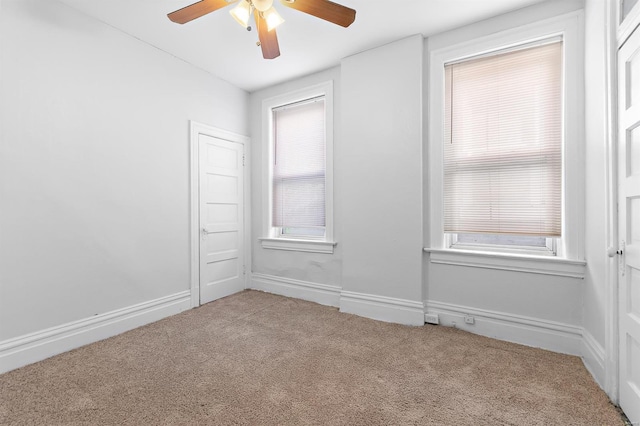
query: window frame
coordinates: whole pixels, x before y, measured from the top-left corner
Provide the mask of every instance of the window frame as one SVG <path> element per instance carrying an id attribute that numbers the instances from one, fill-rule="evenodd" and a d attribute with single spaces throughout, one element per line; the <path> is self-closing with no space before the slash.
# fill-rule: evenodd
<path id="1" fill-rule="evenodd" d="M 544 245 L 524 244 L 501 244 L 498 242 L 462 242 L 458 239 L 460 234 L 466 235 L 465 233 L 445 232 L 445 247 L 467 250 L 481 250 L 490 252 L 528 254 L 546 256 L 556 256 L 559 237 L 546 237 Z M 507 54 L 550 45 L 556 43 L 563 43 L 562 36 L 554 36 L 556 37 L 545 38 L 534 41 L 530 43 L 521 44 L 504 49 L 499 49 L 465 58 L 460 60 L 445 64 L 445 76 L 446 74 L 446 67 L 452 64 L 463 64 L 468 61 L 472 62 L 480 59 L 485 60 Z M 501 238 L 499 234 L 483 234 L 483 236 Z M 445 89 L 445 96 L 454 96 L 452 91 L 450 95 Z M 564 166 L 562 163 L 560 173 L 564 175 Z M 564 140 L 560 140 L 561 148 L 564 144 Z M 564 55 L 564 44 L 561 49 Z M 442 142 L 446 145 L 446 140 Z M 509 163 L 504 163 L 507 167 Z M 562 98 L 558 101 L 562 102 Z M 445 131 L 447 127 L 445 124 Z"/>
<path id="2" fill-rule="evenodd" d="M 445 233 L 445 247 L 462 250 L 479 250 L 489 252 L 522 254 L 526 255 L 527 254 L 539 256 L 557 256 L 558 248 L 558 238 L 545 238 L 545 246 L 521 245 L 506 245 L 463 242 L 458 242 L 458 233 Z"/>
<path id="3" fill-rule="evenodd" d="M 494 255 L 507 260 L 514 257 L 521 259 L 546 258 L 550 261 L 582 261 L 584 257 L 584 178 L 583 117 L 583 63 L 582 40 L 583 14 L 581 10 L 556 17 L 496 33 L 480 38 L 431 51 L 429 55 L 429 151 L 430 207 L 428 251 L 433 261 L 455 258 L 456 253 L 467 255 L 477 253 L 477 264 L 497 264 L 486 260 Z M 556 257 L 534 250 L 483 245 L 456 245 L 449 234 L 445 234 L 443 207 L 444 161 L 443 154 L 445 86 L 445 64 L 516 48 L 560 36 L 563 41 L 563 118 L 562 237 L 556 240 Z"/>
<path id="4" fill-rule="evenodd" d="M 263 248 L 272 249 L 325 253 L 332 253 L 335 245 L 334 239 L 333 212 L 333 134 L 334 130 L 333 87 L 333 80 L 322 83 L 266 99 L 262 103 L 262 127 L 263 153 L 263 182 L 262 193 L 263 215 L 263 236 L 260 240 Z M 281 227 L 272 226 L 273 210 L 273 161 L 274 149 L 273 110 L 283 106 L 307 101 L 323 96 L 325 104 L 325 156 L 326 160 L 325 173 L 325 237 L 306 237 L 283 234 Z"/>

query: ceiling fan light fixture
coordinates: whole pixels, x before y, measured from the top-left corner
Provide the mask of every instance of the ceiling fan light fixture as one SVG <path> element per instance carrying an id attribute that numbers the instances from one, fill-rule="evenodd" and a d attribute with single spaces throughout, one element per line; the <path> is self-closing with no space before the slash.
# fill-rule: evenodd
<path id="1" fill-rule="evenodd" d="M 241 0 L 236 7 L 233 8 L 230 12 L 231 16 L 242 26 L 247 29 L 250 20 L 252 9 L 251 11 L 252 6 L 249 2 L 245 0 Z"/>
<path id="2" fill-rule="evenodd" d="M 278 26 L 284 22 L 284 20 L 273 6 L 262 14 L 267 23 L 267 27 L 268 31 L 270 31 Z"/>
<path id="3" fill-rule="evenodd" d="M 238 4 L 229 12 L 232 16 L 241 26 L 250 31 L 249 23 L 253 15 L 258 32 L 259 44 L 264 59 L 273 59 L 280 56 L 278 39 L 275 28 L 285 21 L 273 6 L 275 0 L 199 0 L 192 4 L 174 11 L 167 15 L 170 20 L 178 24 L 184 24 L 237 2 Z M 356 11 L 352 9 L 329 0 L 280 0 L 281 4 L 287 7 L 334 24 L 347 28 L 355 21 Z"/>
<path id="4" fill-rule="evenodd" d="M 270 9 L 273 5 L 273 0 L 252 0 L 253 5 L 257 10 L 261 12 L 265 12 Z"/>

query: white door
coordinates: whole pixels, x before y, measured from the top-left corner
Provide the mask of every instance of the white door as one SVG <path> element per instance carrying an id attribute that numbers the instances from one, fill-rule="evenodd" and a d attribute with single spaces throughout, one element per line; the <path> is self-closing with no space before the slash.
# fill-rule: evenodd
<path id="1" fill-rule="evenodd" d="M 619 325 L 620 335 L 619 345 L 620 362 L 619 367 L 620 405 L 633 424 L 640 424 L 640 29 L 636 29 L 620 49 L 618 59 L 619 89 L 618 180 L 619 242 Z"/>
<path id="2" fill-rule="evenodd" d="M 244 219 L 243 191 L 244 185 L 244 145 L 200 133 L 198 137 L 199 149 L 199 201 L 200 235 L 200 305 L 237 292 L 244 289 Z"/>

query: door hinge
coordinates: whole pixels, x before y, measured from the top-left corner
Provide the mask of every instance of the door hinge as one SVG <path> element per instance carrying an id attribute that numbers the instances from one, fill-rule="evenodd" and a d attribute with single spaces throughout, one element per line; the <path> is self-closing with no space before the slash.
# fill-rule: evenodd
<path id="1" fill-rule="evenodd" d="M 242 160 L 242 165 L 245 166 L 245 156 L 243 153 Z"/>
<path id="2" fill-rule="evenodd" d="M 246 275 L 246 267 L 244 264 L 242 269 L 243 271 L 243 275 Z"/>

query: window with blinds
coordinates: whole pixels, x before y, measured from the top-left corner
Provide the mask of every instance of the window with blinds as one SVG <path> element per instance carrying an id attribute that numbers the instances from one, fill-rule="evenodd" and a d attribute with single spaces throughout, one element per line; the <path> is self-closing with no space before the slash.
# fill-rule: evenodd
<path id="1" fill-rule="evenodd" d="M 550 40 L 536 45 L 445 65 L 444 182 L 444 232 L 469 239 L 468 234 L 483 234 L 497 237 L 479 239 L 498 243 L 506 236 L 519 236 L 515 241 L 536 241 L 535 245 L 541 245 L 541 238 L 558 238 L 562 234 L 563 124 L 562 86 L 563 44 L 561 40 Z"/>
<path id="2" fill-rule="evenodd" d="M 324 237 L 326 224 L 325 213 L 326 159 L 325 134 L 325 101 L 324 96 L 273 109 L 273 137 L 272 226 L 279 230 L 280 235 L 293 237 L 320 238 Z"/>

